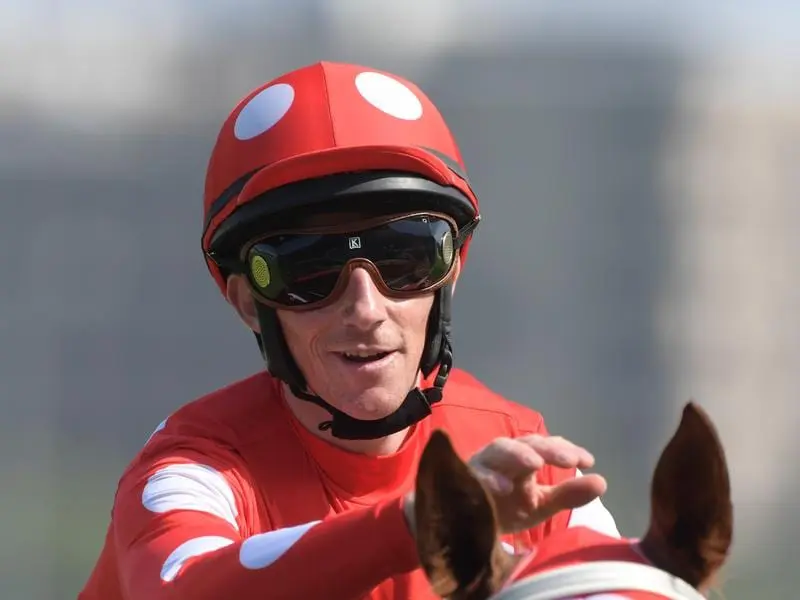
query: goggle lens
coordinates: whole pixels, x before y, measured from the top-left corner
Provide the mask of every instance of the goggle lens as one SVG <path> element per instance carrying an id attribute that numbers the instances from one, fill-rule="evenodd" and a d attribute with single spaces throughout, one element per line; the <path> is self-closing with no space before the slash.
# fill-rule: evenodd
<path id="1" fill-rule="evenodd" d="M 431 214 L 416 214 L 390 219 L 376 225 L 354 231 L 327 231 L 313 230 L 273 235 L 258 241 L 249 247 L 246 253 L 249 280 L 257 294 L 269 303 L 280 307 L 311 308 L 328 301 L 346 281 L 342 276 L 343 271 L 360 266 L 369 270 L 384 293 L 391 296 L 412 296 L 435 289 L 443 284 L 453 270 L 458 246 L 456 225 L 448 216 Z"/>

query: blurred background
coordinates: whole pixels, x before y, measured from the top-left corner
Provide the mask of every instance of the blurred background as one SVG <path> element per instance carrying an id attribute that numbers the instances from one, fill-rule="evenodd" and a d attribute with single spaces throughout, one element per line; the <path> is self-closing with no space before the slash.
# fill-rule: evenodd
<path id="1" fill-rule="evenodd" d="M 0 303 L 0 476 L 0 600 L 75 599 L 100 550 L 118 477 L 156 425 L 176 407 L 262 367 L 256 346 L 218 293 L 201 260 L 200 241 L 203 171 L 219 127 L 230 109 L 251 89 L 283 72 L 319 60 L 349 61 L 395 72 L 418 83 L 439 106 L 458 138 L 486 212 L 455 302 L 456 361 L 504 395 L 543 411 L 551 429 L 592 448 L 611 484 L 606 500 L 625 535 L 640 536 L 648 520 L 648 477 L 690 396 L 705 405 L 719 425 L 732 467 L 737 526 L 734 555 L 722 587 L 727 600 L 793 597 L 800 587 L 798 502 L 800 301 L 800 202 L 800 4 L 794 0 L 724 1 L 416 0 L 389 3 L 372 0 L 105 0 L 6 0 L 0 3 Z"/>

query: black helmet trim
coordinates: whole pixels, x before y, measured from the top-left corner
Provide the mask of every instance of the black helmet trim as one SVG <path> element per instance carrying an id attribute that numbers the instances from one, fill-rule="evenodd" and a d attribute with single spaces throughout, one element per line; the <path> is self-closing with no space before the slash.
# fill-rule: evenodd
<path id="1" fill-rule="evenodd" d="M 470 182 L 466 172 L 462 166 L 455 160 L 446 154 L 438 150 L 428 147 L 423 147 L 424 150 L 440 159 L 446 166 L 468 184 L 470 184 Z"/>
<path id="2" fill-rule="evenodd" d="M 295 182 L 267 191 L 233 211 L 219 226 L 209 244 L 210 253 L 223 256 L 238 252 L 239 245 L 252 236 L 263 232 L 264 224 L 272 216 L 281 215 L 281 229 L 287 225 L 286 220 L 293 212 L 307 215 L 308 208 L 330 203 L 332 210 L 385 213 L 419 209 L 440 211 L 453 217 L 460 228 L 465 227 L 475 218 L 476 210 L 469 198 L 456 188 L 441 185 L 419 175 L 394 171 L 363 171 L 351 173 L 343 173 Z M 235 182 L 214 204 L 206 220 L 206 228 L 222 208 L 240 192 L 254 172 Z"/>

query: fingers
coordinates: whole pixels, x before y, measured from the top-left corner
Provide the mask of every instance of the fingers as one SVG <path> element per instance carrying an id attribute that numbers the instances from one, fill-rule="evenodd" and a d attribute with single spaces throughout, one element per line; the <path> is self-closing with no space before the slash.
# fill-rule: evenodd
<path id="1" fill-rule="evenodd" d="M 479 464 L 476 464 L 471 467 L 476 476 L 487 489 L 490 492 L 496 495 L 503 496 L 510 494 L 515 488 L 512 478 L 494 470 L 484 467 Z"/>
<path id="2" fill-rule="evenodd" d="M 588 468 L 594 465 L 594 457 L 585 449 L 559 436 L 548 437 L 534 434 L 518 438 L 498 438 L 479 452 L 469 462 L 476 476 L 490 492 L 498 496 L 506 496 L 510 494 L 531 475 L 548 464 L 564 468 Z M 549 500 L 546 493 L 544 505 L 555 501 L 557 507 L 554 512 L 561 510 L 560 505 L 564 503 L 566 508 L 574 502 L 578 502 L 577 506 L 581 506 L 583 498 L 589 497 L 589 501 L 605 492 L 605 481 L 597 476 L 586 476 L 590 478 L 574 487 L 572 485 L 552 489 L 553 499 Z M 537 487 L 533 479 L 529 482 Z"/>
<path id="3" fill-rule="evenodd" d="M 545 463 L 564 468 L 591 468 L 594 464 L 594 457 L 589 451 L 559 436 L 543 436 L 534 434 L 516 439 L 520 442 L 527 445 L 536 451 Z"/>
<path id="4" fill-rule="evenodd" d="M 603 495 L 608 487 L 606 481 L 602 476 L 595 474 L 589 474 L 570 479 L 547 489 L 540 507 L 550 516 L 564 510 L 574 509 L 585 505 Z"/>
<path id="5" fill-rule="evenodd" d="M 514 480 L 522 476 L 530 474 L 544 466 L 544 462 L 537 452 L 527 445 L 511 438 L 497 438 L 473 457 L 470 464 L 475 474 L 488 489 L 495 494 L 504 495 L 511 493 L 514 489 Z"/>
<path id="6" fill-rule="evenodd" d="M 498 438 L 475 456 L 473 460 L 473 465 L 501 473 L 513 479 L 540 469 L 546 464 L 567 468 L 590 468 L 594 463 L 594 457 L 586 450 L 559 436 L 547 437 L 535 434 L 518 438 Z"/>
<path id="7" fill-rule="evenodd" d="M 521 474 L 542 468 L 545 462 L 535 449 L 521 440 L 525 438 L 497 438 L 476 456 L 476 461 L 480 466 L 503 473 L 513 478 Z"/>
<path id="8" fill-rule="evenodd" d="M 512 509 L 499 512 L 499 523 L 501 530 L 505 533 L 513 533 L 524 530 L 541 523 L 552 517 L 561 511 L 574 509 L 585 505 L 600 497 L 605 491 L 607 486 L 604 477 L 597 475 L 591 474 L 562 482 L 555 486 L 538 486 L 527 484 L 523 486 L 522 493 L 526 497 L 524 501 L 516 501 Z"/>

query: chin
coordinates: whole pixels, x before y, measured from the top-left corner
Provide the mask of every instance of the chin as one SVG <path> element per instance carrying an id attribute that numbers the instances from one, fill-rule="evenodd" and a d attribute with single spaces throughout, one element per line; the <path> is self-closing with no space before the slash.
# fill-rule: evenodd
<path id="1" fill-rule="evenodd" d="M 367 390 L 354 394 L 343 394 L 339 396 L 342 400 L 332 404 L 341 411 L 356 419 L 365 420 L 378 420 L 391 414 L 399 408 L 408 392 L 392 391 L 381 388 Z"/>

